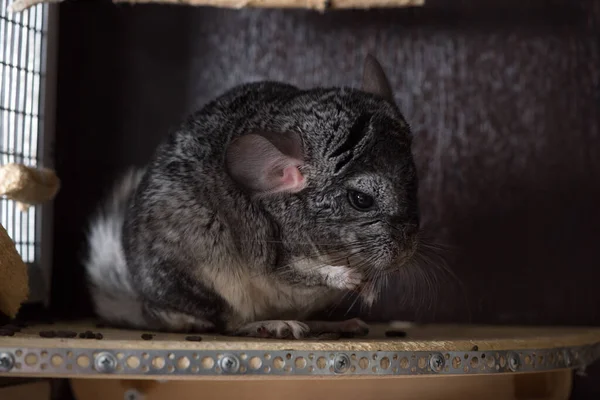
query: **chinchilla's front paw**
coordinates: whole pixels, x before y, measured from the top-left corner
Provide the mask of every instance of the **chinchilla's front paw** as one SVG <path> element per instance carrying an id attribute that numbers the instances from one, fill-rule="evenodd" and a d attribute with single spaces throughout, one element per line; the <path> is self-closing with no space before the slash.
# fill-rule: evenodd
<path id="1" fill-rule="evenodd" d="M 351 319 L 340 322 L 341 327 L 340 329 L 342 333 L 350 334 L 359 336 L 363 336 L 368 335 L 369 331 L 369 326 L 365 322 L 358 318 Z"/>
<path id="2" fill-rule="evenodd" d="M 296 321 L 271 320 L 273 321 L 258 321 L 247 324 L 236 330 L 232 335 L 239 336 L 244 336 L 262 338 L 291 339 L 303 339 L 309 332 L 309 327 L 304 323 Z"/>

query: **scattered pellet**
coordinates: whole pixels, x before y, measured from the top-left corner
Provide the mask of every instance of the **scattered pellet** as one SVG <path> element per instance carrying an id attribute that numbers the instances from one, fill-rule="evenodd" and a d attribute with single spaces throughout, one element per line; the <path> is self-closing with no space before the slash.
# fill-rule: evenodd
<path id="1" fill-rule="evenodd" d="M 99 333 L 96 333 L 95 335 L 95 339 L 98 340 L 102 340 L 103 338 L 103 334 Z"/>
<path id="2" fill-rule="evenodd" d="M 84 332 L 79 333 L 79 338 L 88 339 L 95 339 L 96 335 L 95 333 L 89 330 Z"/>
<path id="3" fill-rule="evenodd" d="M 55 333 L 57 337 L 62 338 L 73 338 L 77 337 L 77 333 L 73 331 L 56 331 Z"/>
<path id="4" fill-rule="evenodd" d="M 185 339 L 187 341 L 193 341 L 197 342 L 202 341 L 202 337 L 200 336 L 186 336 Z"/>
<path id="5" fill-rule="evenodd" d="M 141 335 L 141 338 L 144 340 L 152 340 L 154 336 L 154 334 L 145 333 Z"/>
<path id="6" fill-rule="evenodd" d="M 52 338 L 56 337 L 56 333 L 53 331 L 40 331 L 39 334 L 40 337 L 47 338 Z"/>
<path id="7" fill-rule="evenodd" d="M 390 330 L 385 332 L 385 336 L 388 337 L 406 337 L 407 333 L 405 331 L 395 330 Z"/>
<path id="8" fill-rule="evenodd" d="M 343 336 L 339 333 L 321 333 L 314 336 L 317 340 L 338 340 Z"/>

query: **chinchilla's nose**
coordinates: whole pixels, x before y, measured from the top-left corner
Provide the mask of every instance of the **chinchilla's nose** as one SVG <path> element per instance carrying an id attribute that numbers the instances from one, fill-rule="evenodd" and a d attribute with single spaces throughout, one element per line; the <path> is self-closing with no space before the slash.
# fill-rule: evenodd
<path id="1" fill-rule="evenodd" d="M 392 231 L 394 236 L 398 239 L 403 240 L 408 240 L 414 237 L 418 233 L 419 229 L 419 222 L 418 218 L 409 218 L 411 219 L 403 218 L 391 218 L 390 223 L 393 227 Z"/>

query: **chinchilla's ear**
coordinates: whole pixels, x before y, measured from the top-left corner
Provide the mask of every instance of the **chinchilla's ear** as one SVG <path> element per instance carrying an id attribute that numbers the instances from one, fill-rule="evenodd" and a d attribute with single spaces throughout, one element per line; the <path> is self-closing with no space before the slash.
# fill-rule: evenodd
<path id="1" fill-rule="evenodd" d="M 368 53 L 364 63 L 363 72 L 362 90 L 369 93 L 375 94 L 393 103 L 394 103 L 393 93 L 387 77 L 380 64 L 375 57 Z"/>
<path id="2" fill-rule="evenodd" d="M 255 194 L 268 194 L 285 192 L 294 193 L 301 191 L 306 185 L 306 180 L 299 168 L 303 163 L 303 150 L 301 138 L 295 133 L 265 133 L 261 132 L 242 136 L 233 140 L 228 147 L 226 154 L 226 168 L 232 179 L 239 185 Z"/>

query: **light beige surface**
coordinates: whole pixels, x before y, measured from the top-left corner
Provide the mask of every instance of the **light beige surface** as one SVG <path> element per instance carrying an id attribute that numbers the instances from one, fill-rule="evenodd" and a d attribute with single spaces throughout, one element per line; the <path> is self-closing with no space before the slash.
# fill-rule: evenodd
<path id="1" fill-rule="evenodd" d="M 144 400 L 160 400 L 165 399 L 190 400 L 194 399 L 277 400 L 285 399 L 294 400 L 305 399 L 352 400 L 409 400 L 413 399 L 424 400 L 442 399 L 449 400 L 482 399 L 491 400 L 518 399 L 555 400 L 568 399 L 571 391 L 573 374 L 569 371 L 555 371 L 543 373 L 506 375 L 458 376 L 449 377 L 435 376 L 402 378 L 341 380 L 333 378 L 320 378 L 289 380 L 251 380 L 230 382 L 222 381 L 177 381 L 167 382 L 124 380 L 91 380 L 75 379 L 70 382 L 77 400 L 91 400 L 122 399 L 128 390 L 135 390 L 142 395 Z"/>
<path id="2" fill-rule="evenodd" d="M 129 349 L 167 349 L 224 350 L 253 350 L 346 351 L 469 351 L 476 345 L 480 351 L 497 350 L 542 349 L 600 343 L 600 328 L 529 327 L 472 326 L 450 325 L 429 325 L 405 327 L 406 338 L 386 338 L 385 330 L 393 329 L 391 325 L 380 325 L 372 326 L 370 336 L 363 338 L 332 340 L 276 340 L 218 336 L 201 334 L 203 340 L 199 342 L 185 341 L 185 334 L 156 333 L 154 340 L 141 340 L 142 331 L 97 328 L 93 322 L 76 323 L 33 326 L 25 329 L 12 337 L 0 337 L 0 347 L 55 348 L 59 347 Z M 48 330 L 83 332 L 89 330 L 103 334 L 104 340 L 44 338 L 39 337 L 39 332 Z"/>
<path id="3" fill-rule="evenodd" d="M 134 4 L 149 3 L 174 4 L 184 5 L 209 6 L 232 8 L 257 7 L 282 8 L 305 8 L 319 10 L 353 8 L 361 9 L 387 7 L 396 7 L 419 6 L 424 4 L 426 0 L 321 0 L 112 0 L 116 3 L 130 3 Z M 14 12 L 18 12 L 40 3 L 56 3 L 64 0 L 16 0 L 10 5 L 9 9 Z"/>

